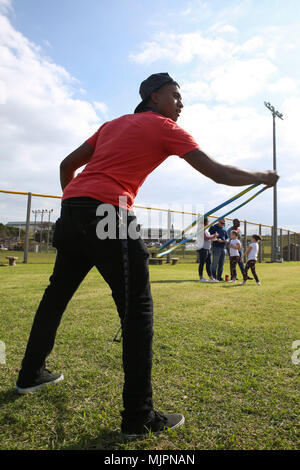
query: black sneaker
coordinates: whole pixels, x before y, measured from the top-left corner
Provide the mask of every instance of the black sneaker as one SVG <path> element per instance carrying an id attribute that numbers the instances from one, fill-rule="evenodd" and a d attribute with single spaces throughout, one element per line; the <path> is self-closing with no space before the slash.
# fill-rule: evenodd
<path id="1" fill-rule="evenodd" d="M 59 382 L 64 379 L 63 374 L 52 374 L 48 369 L 42 368 L 36 378 L 30 381 L 22 378 L 20 373 L 15 389 L 20 394 L 24 394 L 35 391 L 47 385 L 52 384 Z"/>
<path id="2" fill-rule="evenodd" d="M 150 433 L 156 434 L 165 431 L 169 429 L 174 429 L 183 424 L 184 424 L 185 420 L 184 416 L 180 414 L 164 414 L 153 410 L 150 414 L 148 418 L 145 422 L 141 423 L 126 422 L 126 419 L 123 418 L 121 427 L 121 431 L 126 438 L 132 438 L 146 435 Z"/>
<path id="3" fill-rule="evenodd" d="M 249 276 L 248 275 L 246 279 L 249 280 L 253 280 L 253 278 Z"/>

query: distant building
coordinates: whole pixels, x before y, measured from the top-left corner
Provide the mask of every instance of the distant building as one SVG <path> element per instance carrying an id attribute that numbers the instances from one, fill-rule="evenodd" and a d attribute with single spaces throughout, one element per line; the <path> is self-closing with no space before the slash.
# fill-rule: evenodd
<path id="1" fill-rule="evenodd" d="M 167 240 L 171 238 L 173 238 L 178 235 L 181 231 L 173 228 L 170 229 L 169 233 L 168 234 L 168 229 L 162 228 L 148 228 L 142 227 L 140 231 L 141 235 L 141 237 L 145 240 L 152 240 L 156 241 L 163 240 Z"/>
<path id="2" fill-rule="evenodd" d="M 14 221 L 6 223 L 7 228 L 8 227 L 12 227 L 24 230 L 26 230 L 26 222 L 20 221 Z M 29 230 L 34 230 L 39 231 L 40 229 L 40 222 L 37 221 L 35 225 L 33 221 L 30 222 Z M 48 221 L 43 221 L 43 225 L 43 229 L 45 229 L 45 225 L 44 224 L 47 223 L 48 225 Z M 53 224 L 53 222 L 50 222 L 50 228 Z"/>

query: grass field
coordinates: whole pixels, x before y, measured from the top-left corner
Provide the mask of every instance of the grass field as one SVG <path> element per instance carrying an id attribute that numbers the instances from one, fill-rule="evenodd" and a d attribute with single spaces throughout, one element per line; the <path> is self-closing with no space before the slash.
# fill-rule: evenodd
<path id="1" fill-rule="evenodd" d="M 1 301 L 0 306 L 0 340 L 6 343 L 6 364 L 0 364 L 0 449 L 104 449 L 108 450 L 161 449 L 299 449 L 299 378 L 300 366 L 292 362 L 292 342 L 300 340 L 299 293 L 300 263 L 293 262 L 280 264 L 258 264 L 257 271 L 262 283 L 260 288 L 251 280 L 244 287 L 225 283 L 207 285 L 197 282 L 197 264 L 150 266 L 155 312 L 153 383 L 155 408 L 161 411 L 181 412 L 185 415 L 186 425 L 173 432 L 131 441 L 124 440 L 119 432 L 122 388 L 121 345 L 111 341 L 119 325 L 118 318 L 107 286 L 95 270 L 91 271 L 68 306 L 59 329 L 55 347 L 48 361 L 48 368 L 64 373 L 65 380 L 59 384 L 25 396 L 18 396 L 13 390 L 35 311 L 52 270 L 52 264 L 20 264 L 15 267 L 0 266 Z M 230 272 L 226 264 L 225 274 Z"/>

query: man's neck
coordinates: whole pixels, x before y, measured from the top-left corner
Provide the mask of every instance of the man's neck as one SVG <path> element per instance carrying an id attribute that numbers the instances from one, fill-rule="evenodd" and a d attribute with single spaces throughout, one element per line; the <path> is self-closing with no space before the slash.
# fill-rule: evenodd
<path id="1" fill-rule="evenodd" d="M 146 112 L 150 111 L 160 114 L 155 107 L 154 107 L 150 105 L 146 105 L 143 107 L 142 108 L 140 112 Z"/>

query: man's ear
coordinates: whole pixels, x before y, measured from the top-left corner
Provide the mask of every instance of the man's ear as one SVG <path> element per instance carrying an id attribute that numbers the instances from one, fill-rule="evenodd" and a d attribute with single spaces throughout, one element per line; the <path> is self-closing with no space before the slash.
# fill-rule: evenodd
<path id="1" fill-rule="evenodd" d="M 157 105 L 158 104 L 160 100 L 159 99 L 159 92 L 157 91 L 153 91 L 155 92 L 152 92 L 150 96 L 150 100 L 151 100 L 153 104 Z"/>

